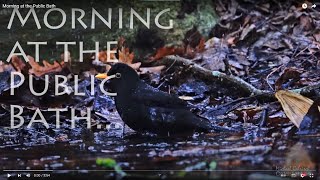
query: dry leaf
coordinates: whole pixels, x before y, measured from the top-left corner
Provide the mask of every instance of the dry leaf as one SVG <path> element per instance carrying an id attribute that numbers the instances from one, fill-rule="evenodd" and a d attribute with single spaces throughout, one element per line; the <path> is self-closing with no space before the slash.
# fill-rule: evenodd
<path id="1" fill-rule="evenodd" d="M 158 49 L 156 53 L 152 58 L 151 56 L 151 60 L 158 60 L 164 57 L 169 55 L 180 54 L 180 52 L 185 51 L 181 48 L 177 48 L 172 46 L 173 47 L 163 47 Z"/>
<path id="2" fill-rule="evenodd" d="M 129 48 L 125 47 L 125 39 L 122 37 L 120 37 L 118 41 L 118 43 L 117 48 L 112 49 L 112 51 L 119 50 L 117 51 L 118 55 L 118 58 L 119 62 L 125 63 L 128 64 L 132 64 L 134 57 L 134 53 L 132 52 L 130 52 Z M 106 63 L 107 61 L 107 55 L 108 51 L 102 51 L 98 53 L 98 58 L 101 62 Z M 117 58 L 115 53 L 110 53 L 110 60 L 116 60 Z"/>
<path id="3" fill-rule="evenodd" d="M 14 68 L 19 72 L 23 71 L 26 67 L 26 64 L 17 56 L 13 56 L 11 62 Z"/>
<path id="4" fill-rule="evenodd" d="M 205 43 L 206 49 L 203 53 L 200 54 L 199 53 L 197 58 L 201 58 L 203 67 L 204 67 L 212 71 L 219 70 L 225 71 L 226 66 L 224 60 L 228 59 L 227 58 L 228 50 L 229 52 L 228 46 L 224 40 L 215 37 L 209 40 Z"/>
<path id="5" fill-rule="evenodd" d="M 129 48 L 122 47 L 120 51 L 119 49 L 119 61 L 123 63 L 130 64 L 132 64 L 134 58 L 134 54 L 132 51 L 131 54 Z"/>
<path id="6" fill-rule="evenodd" d="M 205 50 L 205 43 L 206 43 L 204 38 L 201 38 L 200 42 L 199 43 L 196 47 L 196 51 L 197 53 L 202 52 Z"/>
<path id="7" fill-rule="evenodd" d="M 276 80 L 275 84 L 276 90 L 285 89 L 281 87 L 284 85 L 283 84 L 287 83 L 289 81 L 298 81 L 300 79 L 300 75 L 302 71 L 295 68 L 286 68 L 281 74 L 279 78 Z"/>
<path id="8" fill-rule="evenodd" d="M 44 60 L 43 62 L 43 66 L 40 65 L 36 62 L 35 61 L 33 57 L 29 56 L 28 56 L 30 67 L 31 65 L 31 69 L 29 69 L 29 73 L 32 74 L 33 74 L 38 77 L 39 77 L 46 74 L 54 72 L 60 72 L 62 69 L 64 65 L 64 61 L 63 60 L 60 64 L 56 61 L 55 60 L 53 64 L 51 64 Z"/>
<path id="9" fill-rule="evenodd" d="M 281 104 L 284 111 L 286 115 L 295 125 L 295 126 L 299 128 L 302 121 L 304 117 L 308 112 L 314 101 L 297 93 L 292 92 L 283 90 L 279 90 L 281 91 L 276 92 L 275 96 Z M 320 112 L 320 108 L 319 106 L 319 110 Z"/>
<path id="10" fill-rule="evenodd" d="M 98 55 L 98 58 L 101 62 L 106 63 L 107 61 L 107 51 L 100 51 Z M 116 58 L 115 53 L 110 53 L 110 60 L 115 60 Z M 115 50 L 117 49 L 112 49 Z"/>
<path id="11" fill-rule="evenodd" d="M 205 40 L 196 28 L 193 28 L 187 32 L 183 41 L 183 46 L 178 46 L 162 47 L 158 49 L 157 50 L 154 56 L 149 59 L 153 60 L 157 60 L 161 59 L 166 56 L 171 55 L 177 55 L 192 59 L 196 56 L 196 54 L 204 51 L 205 49 L 206 44 Z"/>

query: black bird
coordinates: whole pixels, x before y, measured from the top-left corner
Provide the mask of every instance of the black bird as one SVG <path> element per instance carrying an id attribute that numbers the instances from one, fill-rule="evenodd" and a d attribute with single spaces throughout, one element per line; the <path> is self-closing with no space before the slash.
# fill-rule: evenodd
<path id="1" fill-rule="evenodd" d="M 176 96 L 163 92 L 147 84 L 140 79 L 136 71 L 128 65 L 122 63 L 118 63 L 113 65 L 107 74 L 100 74 L 95 77 L 100 78 L 105 78 L 114 75 L 116 77 L 109 80 L 110 90 L 118 94 L 115 97 L 116 108 L 122 119 L 129 127 L 138 132 L 148 132 L 165 135 L 197 132 L 207 132 L 214 129 L 219 130 L 224 129 L 221 127 L 212 125 L 207 119 L 194 115 L 187 107 L 185 102 Z"/>

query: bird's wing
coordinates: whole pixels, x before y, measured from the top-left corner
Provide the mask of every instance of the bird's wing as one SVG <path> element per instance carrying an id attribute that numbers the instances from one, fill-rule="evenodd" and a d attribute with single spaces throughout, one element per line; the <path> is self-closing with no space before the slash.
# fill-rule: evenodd
<path id="1" fill-rule="evenodd" d="M 170 108 L 158 107 L 147 107 L 145 113 L 152 123 L 155 130 L 156 131 L 184 132 L 188 132 L 196 130 L 207 131 L 211 129 L 211 124 L 208 120 L 200 118 L 195 115 L 191 112 L 185 109 Z"/>
<path id="2" fill-rule="evenodd" d="M 136 89 L 132 95 L 132 100 L 133 100 L 138 103 L 141 103 L 147 106 L 159 107 L 174 108 L 186 108 L 187 103 L 176 96 L 166 93 L 155 88 L 142 82 L 140 82 L 138 86 L 140 87 Z"/>

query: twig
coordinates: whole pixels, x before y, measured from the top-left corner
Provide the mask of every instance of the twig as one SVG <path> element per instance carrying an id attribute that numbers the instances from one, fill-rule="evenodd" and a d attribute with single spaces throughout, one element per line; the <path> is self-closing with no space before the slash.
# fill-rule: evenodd
<path id="1" fill-rule="evenodd" d="M 167 56 L 162 59 L 162 60 L 156 62 L 160 64 L 164 64 L 168 65 L 172 63 L 172 61 L 176 61 L 176 64 L 181 64 L 190 68 L 190 70 L 194 72 L 193 73 L 201 78 L 203 78 L 209 80 L 218 80 L 222 82 L 223 83 L 230 83 L 235 85 L 241 89 L 243 91 L 248 93 L 252 96 L 255 95 L 259 96 L 274 97 L 273 93 L 269 91 L 261 90 L 256 88 L 247 82 L 238 77 L 232 75 L 228 75 L 224 73 L 217 71 L 212 71 L 205 68 L 199 65 L 188 59 L 183 58 L 178 56 Z"/>
<path id="2" fill-rule="evenodd" d="M 318 81 L 318 83 L 311 85 L 296 89 L 290 90 L 290 91 L 301 94 L 305 95 L 306 94 L 312 93 L 314 90 L 319 89 L 320 89 L 320 84 Z"/>
<path id="3" fill-rule="evenodd" d="M 241 90 L 251 95 L 249 96 L 255 96 L 258 98 L 273 98 L 275 97 L 273 92 L 265 90 L 262 90 L 258 89 L 249 83 L 240 78 L 236 76 L 230 75 L 217 71 L 212 71 L 201 66 L 188 59 L 183 58 L 183 57 L 176 56 L 170 55 L 172 56 L 167 56 L 162 59 L 163 60 L 156 61 L 157 66 L 158 65 L 171 65 L 173 60 L 174 61 L 178 64 L 188 67 L 193 73 L 196 77 L 197 76 L 202 79 L 209 80 L 217 80 L 223 83 L 230 84 L 232 84 Z M 302 88 L 290 90 L 290 91 L 295 92 L 301 94 L 308 94 L 312 92 L 316 89 L 320 88 L 320 81 L 319 83 L 309 86 L 304 87 Z"/>
<path id="4" fill-rule="evenodd" d="M 273 92 L 274 90 L 274 89 L 270 83 L 269 81 L 269 77 L 281 68 L 282 68 L 283 65 L 280 66 L 272 70 L 273 71 L 269 73 L 266 78 L 266 81 L 269 86 L 272 90 Z"/>

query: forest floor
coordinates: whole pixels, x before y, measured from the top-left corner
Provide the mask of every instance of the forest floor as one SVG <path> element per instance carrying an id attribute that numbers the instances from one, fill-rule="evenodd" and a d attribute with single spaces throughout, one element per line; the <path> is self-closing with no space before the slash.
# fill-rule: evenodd
<path id="1" fill-rule="evenodd" d="M 125 43 L 126 37 L 119 37 L 118 53 L 112 55 L 137 70 L 144 81 L 160 90 L 177 95 L 188 102 L 193 112 L 221 126 L 242 130 L 242 133 L 196 133 L 190 137 L 177 136 L 163 137 L 147 134 L 138 134 L 128 128 L 122 136 L 122 122 L 116 110 L 113 98 L 105 95 L 99 89 L 100 80 L 91 81 L 90 76 L 107 70 L 111 67 L 106 62 L 106 51 L 100 51 L 98 62 L 90 58 L 84 63 L 56 61 L 53 65 L 45 61 L 38 65 L 31 56 L 27 64 L 17 57 L 13 58 L 10 64 L 0 63 L 0 169 L 42 169 L 53 170 L 57 177 L 67 175 L 81 177 L 97 176 L 104 177 L 123 176 L 130 178 L 145 176 L 150 177 L 196 177 L 248 179 L 287 177 L 300 176 L 302 172 L 310 176 L 319 172 L 320 135 L 319 131 L 320 65 L 320 5 L 316 8 L 303 9 L 300 2 L 288 1 L 284 3 L 265 1 L 256 2 L 231 0 L 227 3 L 215 1 L 218 23 L 212 28 L 209 37 L 203 36 L 195 27 L 187 32 L 181 44 L 161 47 L 138 59 L 134 54 L 140 49 Z M 49 91 L 40 97 L 31 94 L 27 81 L 19 88 L 14 96 L 10 96 L 9 74 L 14 71 L 20 71 L 23 75 L 34 74 L 36 89 L 42 89 L 45 82 L 44 74 L 49 75 Z M 17 129 L 8 129 L 12 103 L 25 107 L 22 116 L 27 124 L 38 107 L 49 124 L 49 128 L 39 125 L 28 128 L 24 126 Z M 68 76 L 68 87 L 74 90 L 75 80 L 70 74 L 79 74 L 79 92 L 85 92 L 85 96 L 77 96 L 71 93 L 58 97 L 54 95 L 54 75 L 58 74 Z M 70 129 L 70 108 L 75 109 L 78 117 L 87 115 L 86 108 L 90 108 L 92 128 L 88 130 L 81 120 L 76 121 L 76 128 Z M 61 113 L 61 129 L 55 129 L 56 113 L 47 109 L 64 107 L 69 110 Z M 95 84 L 94 95 L 89 94 L 90 82 Z M 110 170 L 109 174 L 98 170 Z M 71 175 L 71 170 L 79 170 Z"/>

